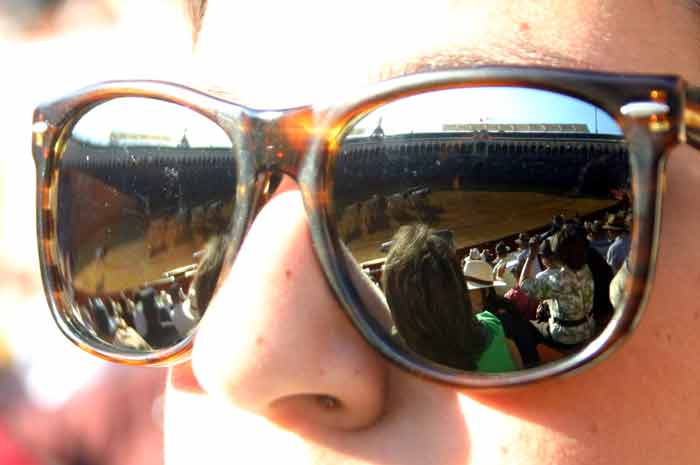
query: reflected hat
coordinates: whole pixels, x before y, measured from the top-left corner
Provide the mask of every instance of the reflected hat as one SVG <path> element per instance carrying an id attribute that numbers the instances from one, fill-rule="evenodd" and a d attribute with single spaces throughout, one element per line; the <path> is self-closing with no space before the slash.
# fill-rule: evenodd
<path id="1" fill-rule="evenodd" d="M 508 247 L 505 243 L 501 241 L 496 245 L 495 249 L 497 254 L 501 255 L 505 255 L 509 252 L 509 248 Z"/>
<path id="2" fill-rule="evenodd" d="M 529 236 L 525 233 L 519 233 L 517 238 L 514 242 L 519 245 L 523 246 L 527 246 L 529 241 Z"/>
<path id="3" fill-rule="evenodd" d="M 469 252 L 468 260 L 481 260 L 482 258 L 478 248 L 471 248 Z"/>
<path id="4" fill-rule="evenodd" d="M 464 275 L 468 290 L 490 287 L 498 287 L 507 285 L 504 281 L 495 279 L 494 281 L 491 267 L 488 263 L 478 260 L 480 261 L 467 261 L 464 268 Z"/>
<path id="5" fill-rule="evenodd" d="M 624 212 L 621 212 L 617 214 L 610 214 L 607 219 L 605 223 L 601 227 L 604 229 L 608 230 L 625 231 L 629 229 L 629 224 L 625 215 Z"/>

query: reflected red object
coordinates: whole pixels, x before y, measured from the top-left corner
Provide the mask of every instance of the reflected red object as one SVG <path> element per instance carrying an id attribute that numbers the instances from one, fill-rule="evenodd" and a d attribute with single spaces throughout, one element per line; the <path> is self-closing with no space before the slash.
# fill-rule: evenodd
<path id="1" fill-rule="evenodd" d="M 9 432 L 6 428 L 4 424 L 0 423 L 0 463 L 7 465 L 40 465 L 29 452 L 22 447 Z"/>
<path id="2" fill-rule="evenodd" d="M 166 371 L 161 369 L 135 368 L 114 366 L 107 369 L 98 381 L 78 392 L 63 405 L 55 409 L 45 409 L 30 404 L 16 405 L 6 417 L 6 427 L 21 444 L 41 461 L 27 462 L 15 462 L 4 460 L 2 453 L 2 432 L 0 428 L 0 464 L 21 464 L 42 465 L 51 463 L 74 464 L 126 465 L 139 464 L 158 465 L 163 463 L 162 448 L 162 394 L 165 382 Z"/>

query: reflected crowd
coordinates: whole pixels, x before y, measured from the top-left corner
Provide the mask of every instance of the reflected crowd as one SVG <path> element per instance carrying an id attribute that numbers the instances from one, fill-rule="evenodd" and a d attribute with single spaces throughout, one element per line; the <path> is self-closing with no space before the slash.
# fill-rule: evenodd
<path id="1" fill-rule="evenodd" d="M 376 286 L 390 316 L 389 323 L 381 323 L 398 345 L 431 361 L 459 370 L 498 373 L 530 368 L 577 354 L 608 327 L 625 288 L 634 192 L 630 183 L 630 149 L 617 124 L 600 109 L 563 95 L 529 89 L 505 88 L 447 90 L 403 99 L 372 112 L 355 126 L 334 159 L 333 203 L 337 234 L 355 261 Z M 467 114 L 494 111 L 493 103 L 501 98 L 511 111 L 496 123 L 447 124 L 450 111 L 469 121 Z M 374 315 L 380 323 L 386 318 Z"/>
<path id="2" fill-rule="evenodd" d="M 452 368 L 502 373 L 532 367 L 576 353 L 603 331 L 614 313 L 609 286 L 628 255 L 631 196 L 628 146 L 614 122 L 589 105 L 558 94 L 519 88 L 438 91 L 396 102 L 402 114 L 412 114 L 411 129 L 396 126 L 400 119 L 390 105 L 367 115 L 343 141 L 329 165 L 334 174 L 329 211 L 335 218 L 335 232 L 359 267 L 365 269 L 382 291 L 392 323 L 383 329 L 407 349 Z M 214 291 L 226 246 L 225 238 L 236 208 L 238 156 L 247 148 L 235 146 L 216 124 L 184 107 L 144 98 L 118 98 L 96 107 L 81 117 L 66 143 L 56 190 L 58 271 L 66 284 L 69 314 L 62 315 L 89 340 L 106 349 L 141 355 L 174 349 L 191 336 Z M 457 106 L 471 104 L 477 96 L 500 95 L 534 109 L 541 104 L 550 107 L 541 124 L 474 124 L 436 127 L 427 105 Z M 156 127 L 128 131 L 135 104 L 147 113 L 166 117 L 168 132 Z M 555 108 L 569 108 L 572 122 L 565 124 Z"/>
<path id="3" fill-rule="evenodd" d="M 384 294 L 393 322 L 392 333 L 396 339 L 418 354 L 453 368 L 490 372 L 501 372 L 534 367 L 576 353 L 605 329 L 621 299 L 629 250 L 631 212 L 627 209 L 621 209 L 584 220 L 556 215 L 546 231 L 530 236 L 525 232 L 518 233 L 510 242 L 500 241 L 493 247 L 457 249 L 451 231 L 432 229 L 422 222 L 401 226 L 391 241 L 382 245 L 389 252 L 383 265 L 363 268 L 364 272 Z"/>
<path id="4" fill-rule="evenodd" d="M 194 305 L 194 288 L 190 289 L 191 278 L 198 267 L 194 264 L 166 272 L 164 278 L 156 282 L 147 283 L 142 287 L 134 291 L 121 291 L 118 296 L 100 297 L 87 297 L 84 301 L 73 306 L 74 319 L 93 336 L 106 343 L 135 351 L 147 352 L 173 346 L 191 334 L 201 316 Z"/>

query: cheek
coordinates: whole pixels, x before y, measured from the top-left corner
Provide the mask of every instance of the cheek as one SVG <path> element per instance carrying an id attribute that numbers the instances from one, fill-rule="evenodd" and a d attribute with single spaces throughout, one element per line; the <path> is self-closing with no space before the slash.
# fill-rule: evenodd
<path id="1" fill-rule="evenodd" d="M 475 464 L 525 464 L 529 465 L 551 463 L 562 465 L 585 465 L 603 463 L 598 461 L 608 448 L 609 444 L 599 442 L 591 435 L 587 423 L 583 422 L 578 426 L 572 426 L 568 429 L 560 428 L 557 421 L 537 421 L 533 418 L 522 417 L 518 418 L 512 415 L 513 410 L 496 408 L 484 403 L 479 402 L 467 395 L 462 395 L 459 400 L 463 414 L 470 424 L 469 433 L 471 441 L 471 461 Z"/>
<path id="2" fill-rule="evenodd" d="M 598 16 L 600 26 L 588 48 L 588 61 L 607 68 L 621 71 L 678 74 L 693 82 L 700 78 L 700 70 L 697 45 L 700 40 L 700 31 L 697 14 L 689 14 L 687 3 L 694 3 L 690 1 L 672 1 L 660 2 L 649 0 L 617 0 L 600 2 L 605 4 L 604 13 Z"/>
<path id="3" fill-rule="evenodd" d="M 700 164 L 698 158 L 698 152 L 688 147 L 678 147 L 670 153 L 665 181 L 660 236 L 655 278 L 646 313 L 642 321 L 642 326 L 647 328 L 657 340 L 659 348 L 667 350 L 669 358 L 674 352 L 683 351 L 694 353 L 700 349 L 700 340 L 697 336 L 696 328 L 700 322 L 700 309 L 697 298 L 697 286 L 700 281 L 700 249 L 698 245 L 698 231 L 700 231 L 700 217 L 697 213 L 697 200 L 700 196 Z M 691 358 L 674 356 L 673 360 L 677 363 L 692 362 Z"/>
<path id="4" fill-rule="evenodd" d="M 309 452 L 300 438 L 279 428 L 259 417 L 212 397 L 196 393 L 181 391 L 169 385 L 166 392 L 164 427 L 164 444 L 165 464 L 170 465 L 205 463 L 211 465 L 222 463 L 284 463 L 290 465 L 309 463 Z"/>
<path id="5" fill-rule="evenodd" d="M 561 463 L 598 463 L 595 458 L 607 457 L 603 463 L 694 463 L 697 459 L 697 445 L 687 441 L 687 437 L 679 432 L 693 430 L 697 425 L 700 405 L 696 395 L 700 377 L 694 354 L 700 352 L 700 341 L 696 329 L 700 323 L 700 307 L 697 302 L 697 284 L 700 280 L 700 253 L 697 242 L 697 233 L 700 229 L 700 217 L 695 206 L 700 195 L 700 165 L 697 152 L 687 147 L 679 147 L 670 154 L 662 212 L 662 225 L 654 283 L 640 325 L 623 345 L 600 364 L 576 375 L 494 395 L 477 393 L 462 401 L 468 417 L 480 416 L 512 429 L 510 434 L 520 438 L 511 445 L 497 446 L 495 437 L 485 436 L 482 443 L 524 453 L 541 453 L 545 449 L 529 450 L 535 442 L 546 449 L 556 443 L 571 452 L 570 462 L 562 459 Z M 498 416 L 511 415 L 511 422 Z M 482 428 L 473 430 L 473 436 L 481 432 Z M 557 449 L 547 453 L 562 453 Z M 580 456 L 587 460 L 573 459 Z"/>

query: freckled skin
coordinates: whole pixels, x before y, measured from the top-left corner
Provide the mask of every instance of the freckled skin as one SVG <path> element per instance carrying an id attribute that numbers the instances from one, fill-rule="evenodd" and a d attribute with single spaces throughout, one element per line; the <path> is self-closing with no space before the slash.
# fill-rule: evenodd
<path id="1" fill-rule="evenodd" d="M 700 250 L 697 246 L 700 217 L 693 206 L 700 196 L 700 159 L 696 150 L 682 145 L 669 154 L 655 284 L 639 327 L 620 350 L 598 365 L 573 376 L 497 392 L 459 391 L 427 381 L 395 368 L 365 344 L 338 307 L 315 258 L 300 194 L 288 178 L 255 220 L 231 271 L 221 285 L 200 326 L 191 363 L 173 368 L 167 391 L 165 435 L 167 463 L 403 464 L 496 464 L 543 465 L 698 463 L 700 442 L 691 439 L 698 422 L 700 374 L 693 355 L 700 352 L 700 340 L 697 336 L 697 276 L 700 271 Z M 484 60 L 525 64 L 555 64 L 610 71 L 682 74 L 689 82 L 700 83 L 700 18 L 678 2 L 592 0 L 587 2 L 493 0 L 395 4 L 294 5 L 290 6 L 211 1 L 205 17 L 198 53 L 202 74 L 252 106 L 275 108 L 314 101 L 406 67 L 400 64 L 451 49 L 433 64 L 444 67 L 465 65 L 458 57 L 465 52 Z M 245 34 L 269 25 L 270 37 Z M 336 400 L 340 408 L 325 408 L 321 397 Z"/>

